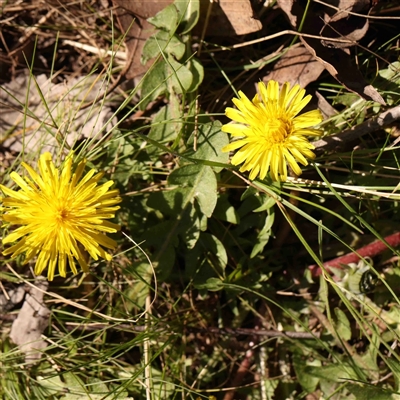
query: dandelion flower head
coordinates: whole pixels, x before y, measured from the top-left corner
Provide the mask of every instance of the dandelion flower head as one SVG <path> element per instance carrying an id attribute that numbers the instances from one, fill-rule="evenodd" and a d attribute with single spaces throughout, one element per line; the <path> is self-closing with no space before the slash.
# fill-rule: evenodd
<path id="1" fill-rule="evenodd" d="M 240 167 L 241 172 L 250 171 L 249 179 L 253 180 L 258 176 L 263 180 L 269 171 L 272 179 L 276 181 L 287 181 L 287 163 L 296 175 L 300 175 L 302 171 L 298 164 L 308 165 L 307 158 L 312 159 L 316 157 L 312 151 L 315 147 L 308 141 L 307 136 L 317 136 L 321 134 L 319 130 L 310 128 L 322 121 L 322 116 L 319 110 L 314 110 L 298 115 L 301 110 L 312 100 L 310 95 L 305 96 L 305 90 L 296 85 L 291 88 L 287 81 L 279 91 L 279 85 L 276 81 L 270 80 L 267 86 L 262 82 L 258 82 L 259 93 L 250 101 L 243 92 L 239 91 L 239 97 L 232 100 L 237 109 L 229 107 L 226 110 L 226 116 L 237 123 L 223 125 L 222 130 L 239 139 L 227 145 L 222 150 L 226 152 L 239 149 L 230 161 L 234 165 L 244 164 Z"/>
<path id="2" fill-rule="evenodd" d="M 88 272 L 88 266 L 82 248 L 86 250 L 94 260 L 102 258 L 110 261 L 111 257 L 103 248 L 114 249 L 117 243 L 105 234 L 117 232 L 119 226 L 106 220 L 113 218 L 121 200 L 118 190 L 109 190 L 114 181 L 108 181 L 99 185 L 99 180 L 104 176 L 102 172 L 98 173 L 93 169 L 83 176 L 86 160 L 81 161 L 73 174 L 73 153 L 69 154 L 61 168 L 56 168 L 49 152 L 41 154 L 38 164 L 39 174 L 27 163 L 21 163 L 30 176 L 23 179 L 16 171 L 10 174 L 11 179 L 19 186 L 20 190 L 12 190 L 0 184 L 1 189 L 6 196 L 2 200 L 3 219 L 11 225 L 20 225 L 2 240 L 3 244 L 15 243 L 2 253 L 14 257 L 25 253 L 25 264 L 36 256 L 35 274 L 39 275 L 48 267 L 48 279 L 53 280 L 57 265 L 61 276 L 66 277 L 67 263 L 75 275 L 77 272 L 75 262 L 76 260 L 84 272 Z"/>

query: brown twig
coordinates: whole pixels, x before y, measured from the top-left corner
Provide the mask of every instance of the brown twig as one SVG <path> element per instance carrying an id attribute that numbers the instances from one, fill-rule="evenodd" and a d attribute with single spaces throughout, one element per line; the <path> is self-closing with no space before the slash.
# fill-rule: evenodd
<path id="1" fill-rule="evenodd" d="M 326 151 L 337 151 L 350 141 L 357 139 L 364 135 L 374 132 L 382 128 L 387 126 L 400 119 L 400 105 L 388 110 L 375 117 L 373 117 L 362 123 L 350 129 L 344 131 L 336 135 L 329 136 L 311 143 L 315 146 L 315 153 L 318 155 Z"/>
<path id="2" fill-rule="evenodd" d="M 374 242 L 362 247 L 355 252 L 349 253 L 326 262 L 323 265 L 327 272 L 331 273 L 331 268 L 335 268 L 342 269 L 344 264 L 345 265 L 352 263 L 356 263 L 363 257 L 373 257 L 388 249 L 388 245 L 395 247 L 400 245 L 400 231 L 384 238 L 385 242 L 378 240 Z M 322 269 L 318 265 L 314 264 L 309 266 L 308 268 L 311 272 L 313 277 L 319 277 L 322 273 Z"/>
<path id="3" fill-rule="evenodd" d="M 240 364 L 235 376 L 231 383 L 231 385 L 232 389 L 227 392 L 223 398 L 223 400 L 234 400 L 234 398 L 236 391 L 236 387 L 240 386 L 245 376 L 248 372 L 253 362 L 253 350 L 247 350 L 244 358 Z"/>
<path id="4" fill-rule="evenodd" d="M 243 328 L 228 328 L 206 327 L 186 327 L 187 331 L 194 332 L 201 332 L 219 335 L 244 336 L 249 336 L 268 337 L 272 338 L 276 337 L 284 337 L 296 339 L 310 340 L 320 337 L 320 332 L 314 332 L 313 333 L 307 332 L 286 331 L 270 330 L 266 330 Z M 97 331 L 108 329 L 112 329 L 126 332 L 137 333 L 142 333 L 149 329 L 149 327 L 145 325 L 115 324 L 99 323 L 82 323 L 66 322 L 65 327 L 70 331 L 74 330 Z M 0 315 L 0 319 L 4 321 L 12 321 L 16 318 L 16 314 L 6 314 L 4 315 Z M 151 327 L 152 330 L 160 333 L 169 331 L 173 331 L 170 327 L 162 328 Z"/>

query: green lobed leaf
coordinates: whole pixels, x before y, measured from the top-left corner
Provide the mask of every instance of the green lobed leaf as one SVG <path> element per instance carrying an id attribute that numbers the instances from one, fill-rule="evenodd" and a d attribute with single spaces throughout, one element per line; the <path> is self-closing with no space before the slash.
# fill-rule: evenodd
<path id="1" fill-rule="evenodd" d="M 148 262 L 138 262 L 132 264 L 129 268 L 130 273 L 134 278 L 134 284 L 128 286 L 124 292 L 124 307 L 125 311 L 132 313 L 135 308 L 142 309 L 145 305 L 146 300 L 151 290 L 151 285 L 153 277 L 153 274 L 151 266 Z"/>
<path id="2" fill-rule="evenodd" d="M 185 44 L 176 36 L 164 31 L 159 31 L 148 38 L 143 48 L 141 58 L 141 63 L 146 64 L 148 60 L 152 59 L 158 56 L 162 53 L 166 55 L 172 56 L 179 60 L 184 56 L 185 52 Z"/>
<path id="3" fill-rule="evenodd" d="M 188 33 L 197 23 L 199 19 L 200 11 L 200 0 L 175 0 L 174 4 L 178 11 L 181 19 L 180 25 L 182 34 Z"/>
<path id="4" fill-rule="evenodd" d="M 172 57 L 168 57 L 166 65 L 166 76 L 171 79 L 171 84 L 175 90 L 177 94 L 185 93 L 189 92 L 193 84 L 193 75 L 187 66 L 177 61 Z"/>
<path id="5" fill-rule="evenodd" d="M 262 198 L 263 204 L 259 207 L 255 209 L 254 208 L 254 212 L 259 212 L 268 210 L 276 204 L 276 200 L 272 197 L 270 196 L 263 196 Z"/>
<path id="6" fill-rule="evenodd" d="M 187 62 L 187 66 L 190 71 L 191 72 L 193 77 L 192 84 L 188 90 L 189 93 L 196 91 L 202 82 L 204 78 L 204 69 L 201 63 L 197 59 L 193 57 Z"/>
<path id="7" fill-rule="evenodd" d="M 209 278 L 203 283 L 199 283 L 195 284 L 196 288 L 199 289 L 204 289 L 212 291 L 219 291 L 223 289 L 224 287 L 223 283 L 220 278 L 212 277 L 210 278 Z"/>
<path id="8" fill-rule="evenodd" d="M 381 90 L 385 92 L 386 96 L 385 99 L 389 105 L 395 104 L 399 101 L 400 97 L 399 87 L 400 83 L 400 76 L 399 72 L 400 68 L 400 61 L 396 61 L 389 65 L 387 69 L 383 69 L 378 72 L 379 78 L 374 82 L 374 86 Z"/>
<path id="9" fill-rule="evenodd" d="M 166 83 L 166 68 L 164 60 L 159 60 L 153 65 L 151 69 L 148 73 L 144 78 L 142 82 L 141 94 L 140 109 L 145 110 L 148 104 L 159 96 L 168 92 L 168 89 Z"/>
<path id="10" fill-rule="evenodd" d="M 390 370 L 393 375 L 393 377 L 395 384 L 395 389 L 400 392 L 400 367 L 399 363 L 397 359 L 387 358 L 386 358 L 385 362 L 388 366 Z"/>
<path id="11" fill-rule="evenodd" d="M 305 370 L 307 374 L 325 381 L 341 383 L 345 380 L 357 380 L 358 378 L 357 374 L 352 365 L 349 362 L 344 361 L 335 364 L 331 364 L 319 367 L 311 366 L 307 366 Z"/>
<path id="12" fill-rule="evenodd" d="M 199 239 L 202 228 L 202 218 L 203 214 L 199 211 L 195 204 L 194 206 L 190 208 L 189 212 L 185 214 L 187 221 L 187 227 L 184 232 L 182 232 L 181 236 L 188 248 L 190 249 L 194 247 Z"/>
<path id="13" fill-rule="evenodd" d="M 162 212 L 171 221 L 166 221 L 168 228 L 165 235 L 161 235 L 157 228 L 151 232 L 150 236 L 146 235 L 145 239 L 149 244 L 158 249 L 155 259 L 157 263 L 165 249 L 172 244 L 175 248 L 178 243 L 178 236 L 182 238 L 188 248 L 193 248 L 197 242 L 201 231 L 207 229 L 207 222 L 206 218 L 211 216 L 216 204 L 217 198 L 217 184 L 215 175 L 211 167 L 200 165 L 187 165 L 177 169 L 171 173 L 168 179 L 168 186 L 176 186 L 165 191 L 152 193 L 147 202 L 148 206 Z"/>
<path id="14" fill-rule="evenodd" d="M 149 197 L 147 204 L 150 207 L 160 211 L 166 216 L 171 217 L 176 220 L 180 220 L 183 214 L 190 203 L 191 192 L 191 188 L 184 187 L 179 189 L 179 187 L 172 190 L 162 191 L 152 193 Z"/>
<path id="15" fill-rule="evenodd" d="M 175 97 L 171 96 L 169 103 L 158 111 L 154 117 L 148 136 L 151 139 L 165 145 L 169 142 L 174 141 L 182 128 L 182 123 L 180 122 L 180 109 L 178 101 Z M 147 151 L 149 155 L 157 155 L 165 153 L 163 149 L 150 145 Z"/>
<path id="16" fill-rule="evenodd" d="M 351 339 L 351 328 L 350 323 L 346 315 L 341 309 L 336 307 L 334 310 L 337 318 L 335 325 L 336 330 L 339 337 L 345 341 L 347 341 Z"/>
<path id="17" fill-rule="evenodd" d="M 206 216 L 210 218 L 213 212 L 217 202 L 217 181 L 214 173 L 211 167 L 198 164 L 193 164 L 189 165 L 186 165 L 175 170 L 168 176 L 168 184 L 172 186 L 177 186 L 180 188 L 190 188 L 186 195 L 186 197 L 182 199 L 183 203 L 190 202 L 194 199 L 196 199 L 199 205 L 201 210 Z"/>
<path id="18" fill-rule="evenodd" d="M 212 289 L 206 286 L 212 283 L 214 287 L 216 281 L 209 281 L 210 277 L 219 280 L 219 287 L 222 283 L 221 278 L 223 278 L 225 274 L 225 270 L 227 263 L 227 254 L 224 246 L 218 238 L 208 233 L 202 232 L 194 248 L 187 253 L 185 257 L 185 273 L 188 279 L 192 279 L 195 287 L 212 290 L 218 290 L 214 288 Z"/>
<path id="19" fill-rule="evenodd" d="M 236 211 L 235 207 L 233 207 L 230 203 L 226 194 L 221 194 L 219 197 L 217 202 L 216 207 L 213 213 L 213 217 L 230 223 L 233 224 L 239 224 L 240 220 L 239 216 Z"/>
<path id="20" fill-rule="evenodd" d="M 257 236 L 257 242 L 254 246 L 251 253 L 250 258 L 254 258 L 255 256 L 263 251 L 265 246 L 269 241 L 270 238 L 272 234 L 272 226 L 274 222 L 275 218 L 274 208 L 270 208 L 272 209 L 269 209 L 267 214 L 265 218 L 265 222 L 263 227 Z"/>
<path id="21" fill-rule="evenodd" d="M 178 20 L 179 16 L 178 14 L 178 10 L 175 4 L 171 4 L 167 6 L 153 17 L 148 18 L 147 21 L 157 28 L 160 29 L 165 30 L 169 32 L 173 32 L 176 28 L 178 24 Z"/>
<path id="22" fill-rule="evenodd" d="M 345 387 L 350 393 L 354 395 L 356 400 L 400 400 L 400 394 L 374 386 L 364 385 L 359 385 L 350 383 Z"/>
<path id="23" fill-rule="evenodd" d="M 230 142 L 227 134 L 221 131 L 222 122 L 216 121 L 205 123 L 206 124 L 199 124 L 196 131 L 193 132 L 188 142 L 188 147 L 187 156 L 193 159 L 205 160 L 223 163 L 227 163 L 229 160 L 229 154 L 221 151 L 222 148 Z M 216 172 L 220 172 L 223 169 L 220 167 L 212 167 Z M 194 152 L 194 141 L 197 140 L 197 150 Z"/>
<path id="24" fill-rule="evenodd" d="M 321 361 L 316 359 L 312 359 L 310 360 L 305 356 L 295 353 L 293 356 L 293 364 L 296 375 L 299 382 L 302 387 L 307 393 L 311 393 L 315 391 L 318 384 L 321 378 L 319 378 L 307 373 L 307 366 L 317 367 L 317 368 L 321 366 Z"/>

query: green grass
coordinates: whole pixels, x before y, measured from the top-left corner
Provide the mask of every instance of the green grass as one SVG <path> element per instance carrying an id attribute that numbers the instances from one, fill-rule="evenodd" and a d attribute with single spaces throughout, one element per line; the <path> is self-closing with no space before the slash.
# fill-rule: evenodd
<path id="1" fill-rule="evenodd" d="M 2 94 L 14 99 L 19 118 L 11 128 L 1 132 L 1 146 L 11 137 L 20 138 L 23 148 L 0 167 L 0 183 L 11 188 L 10 171 L 22 172 L 21 161 L 34 165 L 47 145 L 61 162 L 72 147 L 80 158 L 87 158 L 88 166 L 105 172 L 105 180 L 112 179 L 124 199 L 115 220 L 122 228 L 112 262 L 91 262 L 90 274 L 55 278 L 44 297 L 51 316 L 41 338 L 48 344 L 39 362 L 29 364 L 9 337 L 12 322 L 19 313 L 21 303 L 3 311 L 0 344 L 0 395 L 5 399 L 214 399 L 322 399 L 327 400 L 400 399 L 400 357 L 398 349 L 400 330 L 400 273 L 397 248 L 390 246 L 382 253 L 328 273 L 323 263 L 399 231 L 399 164 L 396 124 L 360 137 L 358 147 L 352 144 L 336 152 L 328 149 L 304 170 L 303 176 L 280 184 L 268 180 L 251 182 L 229 164 L 229 156 L 219 150 L 230 140 L 220 129 L 227 121 L 223 111 L 244 82 L 259 80 L 250 68 L 245 52 L 262 56 L 262 47 L 207 53 L 212 46 L 204 42 L 201 58 L 195 54 L 196 37 L 181 29 L 191 21 L 186 17 L 166 29 L 162 22 L 156 39 L 149 40 L 146 57 L 157 60 L 135 87 L 105 95 L 121 68 L 114 58 L 88 57 L 73 81 L 58 62 L 65 49 L 60 38 L 72 27 L 55 25 L 41 30 L 56 37 L 52 51 L 44 47 L 43 35 L 38 34 L 33 54 L 25 60 L 29 83 L 22 98 L 5 83 L 0 88 Z M 371 50 L 387 60 L 386 64 L 367 51 L 359 55 L 359 66 L 388 103 L 387 107 L 360 99 L 324 73 L 310 88 L 318 90 L 339 112 L 321 123 L 324 137 L 340 133 L 400 104 L 399 69 L 396 35 L 388 27 L 384 43 L 372 44 Z M 25 285 L 27 290 L 36 284 L 32 272 L 35 263 L 23 264 L 23 257 L 11 259 L 0 256 L 0 294 Z M 120 51 L 118 34 L 108 14 L 98 17 L 105 29 L 87 27 L 87 34 Z M 65 88 L 62 95 L 52 98 L 55 89 L 41 86 L 35 64 L 42 53 L 48 58 L 46 75 Z M 324 273 L 314 277 L 308 266 L 318 264 Z M 30 104 L 31 97 L 38 97 L 40 106 Z M 278 44 L 290 46 L 291 38 Z M 3 236 L 10 228 L 3 224 Z M 220 48 L 228 46 L 222 38 Z"/>

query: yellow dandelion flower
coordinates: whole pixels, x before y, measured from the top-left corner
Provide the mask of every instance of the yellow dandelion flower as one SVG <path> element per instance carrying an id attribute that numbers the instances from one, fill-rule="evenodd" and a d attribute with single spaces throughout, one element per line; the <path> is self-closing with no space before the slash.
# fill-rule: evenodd
<path id="1" fill-rule="evenodd" d="M 310 111 L 298 116 L 297 115 L 308 103 L 311 98 L 310 94 L 304 97 L 305 90 L 296 85 L 291 88 L 287 81 L 279 92 L 278 82 L 270 80 L 267 87 L 263 82 L 258 83 L 259 94 L 250 101 L 243 92 L 239 91 L 239 97 L 232 100 L 238 109 L 227 107 L 226 116 L 239 123 L 223 125 L 222 130 L 239 139 L 222 148 L 222 151 L 226 152 L 239 149 L 233 157 L 230 163 L 237 165 L 244 163 L 240 168 L 241 172 L 250 171 L 249 178 L 253 180 L 258 176 L 263 180 L 269 171 L 272 179 L 276 181 L 287 181 L 287 163 L 296 175 L 300 175 L 302 171 L 298 164 L 307 165 L 307 158 L 316 158 L 313 152 L 314 146 L 308 141 L 307 136 L 317 136 L 321 134 L 318 130 L 309 128 L 323 121 L 319 110 Z"/>
<path id="2" fill-rule="evenodd" d="M 116 242 L 105 235 L 117 231 L 119 226 L 106 220 L 113 217 L 121 200 L 118 190 L 109 190 L 114 181 L 98 184 L 104 173 L 97 173 L 93 168 L 81 179 L 87 160 L 80 161 L 75 172 L 71 171 L 73 159 L 72 152 L 67 158 L 62 168 L 57 169 L 53 163 L 51 153 L 45 152 L 39 159 L 39 174 L 29 165 L 22 163 L 31 178 L 23 178 L 15 172 L 10 173 L 11 179 L 21 188 L 17 192 L 0 184 L 0 188 L 7 197 L 2 199 L 3 219 L 11 224 L 20 226 L 2 240 L 3 244 L 18 242 L 2 252 L 6 255 L 17 256 L 25 252 L 25 263 L 37 256 L 34 274 L 39 275 L 48 267 L 48 280 L 53 280 L 57 265 L 61 276 L 66 277 L 67 261 L 74 274 L 78 273 L 74 263 L 76 259 L 83 271 L 88 272 L 88 265 L 80 249 L 79 244 L 96 260 L 100 257 L 109 261 L 112 257 L 102 247 L 112 249 L 116 248 Z"/>

